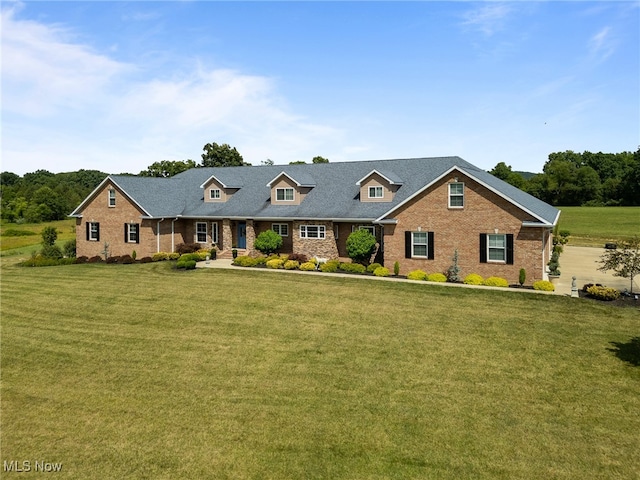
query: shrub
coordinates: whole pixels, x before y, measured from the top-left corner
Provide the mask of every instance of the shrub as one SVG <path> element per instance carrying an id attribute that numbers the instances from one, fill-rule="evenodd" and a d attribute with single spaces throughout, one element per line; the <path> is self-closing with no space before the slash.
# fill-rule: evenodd
<path id="1" fill-rule="evenodd" d="M 364 265 L 357 263 L 340 263 L 339 265 L 339 269 L 343 271 L 351 273 L 362 274 L 366 272 L 366 268 Z"/>
<path id="2" fill-rule="evenodd" d="M 168 260 L 169 256 L 169 254 L 165 252 L 158 252 L 153 255 L 152 260 L 154 262 L 163 261 Z"/>
<path id="3" fill-rule="evenodd" d="M 178 258 L 178 262 L 195 261 L 199 261 L 199 254 L 195 253 L 186 253 L 188 254 L 183 254 Z"/>
<path id="4" fill-rule="evenodd" d="M 87 261 L 87 263 L 99 263 L 103 262 L 103 258 L 101 256 L 95 255 L 97 256 L 90 257 Z"/>
<path id="5" fill-rule="evenodd" d="M 295 254 L 290 254 L 288 258 L 290 260 L 298 261 L 300 264 L 305 263 L 308 261 L 308 257 L 306 255 L 302 254 L 298 254 L 294 253 Z"/>
<path id="6" fill-rule="evenodd" d="M 107 256 L 106 263 L 109 264 L 114 264 L 119 262 L 120 258 L 119 256 L 109 256 L 108 258 Z"/>
<path id="7" fill-rule="evenodd" d="M 179 254 L 183 254 L 192 253 L 196 252 L 201 249 L 201 245 L 197 243 L 181 243 L 177 245 L 176 246 L 176 252 Z"/>
<path id="8" fill-rule="evenodd" d="M 137 257 L 137 253 L 136 250 L 133 250 L 131 256 L 134 261 L 135 261 L 136 257 Z"/>
<path id="9" fill-rule="evenodd" d="M 254 248 L 267 255 L 275 252 L 281 248 L 283 243 L 283 240 L 281 236 L 273 230 L 269 229 L 260 233 L 255 239 L 254 244 Z"/>
<path id="10" fill-rule="evenodd" d="M 76 256 L 76 239 L 71 239 L 64 243 L 63 248 L 63 253 L 65 257 L 71 258 L 75 258 Z"/>
<path id="11" fill-rule="evenodd" d="M 455 249 L 454 254 L 452 258 L 452 265 L 448 268 L 446 273 L 447 281 L 454 283 L 458 283 L 460 280 L 459 276 L 460 272 L 460 268 L 458 264 L 458 260 L 459 258 L 457 249 Z"/>
<path id="12" fill-rule="evenodd" d="M 168 260 L 178 260 L 181 254 L 177 252 L 172 252 L 168 254 Z"/>
<path id="13" fill-rule="evenodd" d="M 412 280 L 424 281 L 427 277 L 427 273 L 423 271 L 418 269 L 418 270 L 411 271 L 407 276 L 407 279 Z"/>
<path id="14" fill-rule="evenodd" d="M 283 268 L 284 262 L 282 259 L 278 258 L 274 258 L 266 261 L 266 267 L 272 269 L 279 269 Z"/>
<path id="15" fill-rule="evenodd" d="M 41 233 L 42 241 L 42 246 L 50 246 L 54 245 L 58 235 L 57 231 L 55 227 L 47 226 L 49 227 L 44 227 Z M 46 258 L 51 258 L 50 256 Z"/>
<path id="16" fill-rule="evenodd" d="M 522 267 L 519 271 L 519 283 L 521 286 L 525 283 L 526 279 L 526 270 L 523 268 Z"/>
<path id="17" fill-rule="evenodd" d="M 152 262 L 152 258 L 148 256 L 144 257 L 143 257 L 140 259 L 139 260 L 140 263 L 150 263 Z"/>
<path id="18" fill-rule="evenodd" d="M 485 282 L 484 281 L 483 277 L 477 274 L 473 273 L 472 273 L 468 275 L 464 278 L 463 284 L 474 285 L 481 285 Z"/>
<path id="19" fill-rule="evenodd" d="M 298 261 L 294 260 L 286 260 L 284 263 L 284 269 L 287 270 L 295 270 L 295 269 L 299 268 L 300 264 Z"/>
<path id="20" fill-rule="evenodd" d="M 487 286 L 502 287 L 508 287 L 509 285 L 507 280 L 503 278 L 499 277 L 492 276 L 484 280 L 483 285 Z"/>
<path id="21" fill-rule="evenodd" d="M 312 271 L 316 269 L 316 265 L 314 262 L 309 261 L 307 262 L 301 263 L 299 269 L 302 271 Z"/>
<path id="22" fill-rule="evenodd" d="M 441 273 L 433 273 L 428 275 L 427 274 L 426 280 L 432 282 L 446 282 L 447 280 L 447 276 Z"/>
<path id="23" fill-rule="evenodd" d="M 87 263 L 88 259 L 88 257 L 86 256 L 76 257 L 75 262 L 76 264 L 80 264 Z"/>
<path id="24" fill-rule="evenodd" d="M 375 250 L 376 242 L 375 238 L 367 229 L 360 229 L 351 233 L 346 240 L 346 248 L 348 256 L 356 263 L 367 263 Z"/>
<path id="25" fill-rule="evenodd" d="M 589 296 L 595 298 L 599 300 L 610 301 L 617 300 L 620 296 L 620 292 L 616 289 L 608 287 L 594 285 L 587 288 L 587 292 Z"/>
<path id="26" fill-rule="evenodd" d="M 378 268 L 382 266 L 380 263 L 373 263 L 367 266 L 367 272 L 372 273 Z"/>
<path id="27" fill-rule="evenodd" d="M 124 264 L 132 264 L 136 261 L 135 260 L 132 255 L 124 255 L 120 257 L 119 263 Z"/>
<path id="28" fill-rule="evenodd" d="M 43 245 L 43 246 L 40 252 L 41 256 L 45 258 L 54 259 L 59 259 L 63 257 L 62 250 L 58 246 L 54 244 L 50 245 Z"/>
<path id="29" fill-rule="evenodd" d="M 20 263 L 19 266 L 32 267 L 57 266 L 60 265 L 67 265 L 75 263 L 75 258 L 58 258 L 60 259 L 42 257 L 41 255 L 37 257 L 33 257 Z"/>
<path id="30" fill-rule="evenodd" d="M 377 267 L 373 272 L 374 275 L 380 277 L 388 277 L 390 274 L 390 270 L 384 267 Z"/>
<path id="31" fill-rule="evenodd" d="M 533 283 L 533 286 L 534 290 L 547 291 L 553 291 L 555 290 L 555 286 L 550 282 L 546 280 L 541 280 Z"/>
<path id="32" fill-rule="evenodd" d="M 196 261 L 192 259 L 182 259 L 182 257 L 181 257 L 176 264 L 176 268 L 180 269 L 184 269 L 188 270 L 197 268 L 196 267 Z"/>
<path id="33" fill-rule="evenodd" d="M 338 271 L 339 266 L 340 262 L 337 260 L 330 260 L 320 265 L 319 269 L 323 272 L 328 273 L 334 273 Z"/>
<path id="34" fill-rule="evenodd" d="M 257 263 L 255 258 L 253 258 L 249 256 L 239 256 L 233 261 L 233 265 L 239 266 L 248 267 L 256 266 Z"/>

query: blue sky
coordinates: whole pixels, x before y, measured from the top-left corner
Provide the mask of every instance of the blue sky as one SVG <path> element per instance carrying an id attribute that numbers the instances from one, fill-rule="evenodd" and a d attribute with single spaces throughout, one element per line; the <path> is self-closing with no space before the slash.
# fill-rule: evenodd
<path id="1" fill-rule="evenodd" d="M 501 161 L 518 170 L 540 172 L 549 153 L 564 150 L 604 152 L 636 151 L 640 142 L 640 2 L 97 2 L 3 2 L 2 8 L 2 170 L 22 174 L 44 168 L 53 172 L 95 169 L 110 173 L 137 173 L 158 160 L 200 160 L 203 144 L 214 142 L 234 145 L 248 162 L 257 165 L 270 158 L 278 165 L 322 155 L 333 162 L 393 158 L 457 155 L 488 171 Z"/>

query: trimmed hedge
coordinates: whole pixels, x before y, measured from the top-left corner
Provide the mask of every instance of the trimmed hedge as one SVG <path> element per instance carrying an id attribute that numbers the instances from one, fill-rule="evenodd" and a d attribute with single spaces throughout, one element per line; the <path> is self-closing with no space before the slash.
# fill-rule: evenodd
<path id="1" fill-rule="evenodd" d="M 381 267 L 376 268 L 373 272 L 374 275 L 380 277 L 386 277 L 390 276 L 390 272 L 388 268 L 384 267 L 381 266 Z"/>
<path id="2" fill-rule="evenodd" d="M 345 272 L 358 274 L 362 274 L 366 272 L 366 268 L 364 265 L 356 263 L 340 263 L 339 265 L 339 269 Z"/>
<path id="3" fill-rule="evenodd" d="M 372 273 L 378 268 L 382 266 L 380 263 L 373 263 L 368 266 L 367 267 L 367 272 Z"/>
<path id="4" fill-rule="evenodd" d="M 492 276 L 484 280 L 483 285 L 487 286 L 502 287 L 508 287 L 509 285 L 507 280 L 503 278 L 499 277 Z"/>
<path id="5" fill-rule="evenodd" d="M 620 298 L 620 292 L 616 289 L 609 287 L 594 285 L 587 288 L 587 292 L 589 296 L 599 300 L 607 301 L 611 301 L 616 300 Z"/>
<path id="6" fill-rule="evenodd" d="M 483 277 L 477 274 L 473 273 L 467 275 L 463 281 L 464 284 L 473 285 L 483 285 L 484 281 Z"/>
<path id="7" fill-rule="evenodd" d="M 412 280 L 422 281 L 426 280 L 427 276 L 427 273 L 423 271 L 418 269 L 418 270 L 411 271 L 407 276 L 407 279 Z"/>
<path id="8" fill-rule="evenodd" d="M 320 265 L 319 269 L 323 272 L 328 273 L 334 273 L 338 271 L 339 266 L 340 262 L 337 260 L 330 260 Z"/>
<path id="9" fill-rule="evenodd" d="M 310 261 L 309 261 L 301 264 L 300 263 L 299 269 L 302 271 L 311 271 L 316 270 L 316 265 L 314 262 Z"/>
<path id="10" fill-rule="evenodd" d="M 267 260 L 266 263 L 266 267 L 272 269 L 280 269 L 284 268 L 284 260 L 280 258 L 272 258 L 274 259 Z"/>
<path id="11" fill-rule="evenodd" d="M 433 273 L 428 275 L 427 274 L 426 280 L 432 282 L 446 282 L 447 280 L 447 276 L 441 273 Z"/>
<path id="12" fill-rule="evenodd" d="M 545 291 L 555 291 L 555 286 L 550 282 L 546 280 L 541 280 L 533 283 L 533 286 L 534 290 Z"/>

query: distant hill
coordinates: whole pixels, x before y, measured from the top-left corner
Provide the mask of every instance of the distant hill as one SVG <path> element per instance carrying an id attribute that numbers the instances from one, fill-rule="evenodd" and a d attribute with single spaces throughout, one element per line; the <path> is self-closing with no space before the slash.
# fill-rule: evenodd
<path id="1" fill-rule="evenodd" d="M 538 174 L 536 173 L 520 171 L 515 171 L 513 172 L 519 174 L 526 180 L 528 180 L 532 177 Z"/>

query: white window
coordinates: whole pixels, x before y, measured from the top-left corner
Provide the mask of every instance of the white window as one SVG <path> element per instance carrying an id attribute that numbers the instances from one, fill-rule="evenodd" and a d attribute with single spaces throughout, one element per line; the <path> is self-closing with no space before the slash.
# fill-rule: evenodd
<path id="1" fill-rule="evenodd" d="M 221 190 L 219 189 L 210 189 L 210 199 L 220 199 L 221 197 Z"/>
<path id="2" fill-rule="evenodd" d="M 274 223 L 273 225 L 272 223 L 272 230 L 277 233 L 281 236 L 286 237 L 289 235 L 288 230 L 288 224 L 284 223 L 285 224 L 278 224 Z"/>
<path id="3" fill-rule="evenodd" d="M 87 240 L 92 241 L 99 241 L 99 223 L 97 222 L 89 222 L 87 228 Z"/>
<path id="4" fill-rule="evenodd" d="M 139 224 L 125 224 L 125 239 L 127 243 L 139 243 Z"/>
<path id="5" fill-rule="evenodd" d="M 502 234 L 488 234 L 487 237 L 487 257 L 488 261 L 493 262 L 506 262 L 506 244 L 506 235 Z"/>
<path id="6" fill-rule="evenodd" d="M 459 182 L 460 183 L 449 183 L 449 208 L 464 208 L 464 184 Z"/>
<path id="7" fill-rule="evenodd" d="M 370 232 L 374 237 L 375 235 L 375 226 L 371 225 L 362 225 L 358 227 L 358 230 L 366 230 Z"/>
<path id="8" fill-rule="evenodd" d="M 326 231 L 326 227 L 323 225 L 300 225 L 300 238 L 323 239 L 325 238 Z"/>
<path id="9" fill-rule="evenodd" d="M 219 238 L 219 230 L 218 223 L 213 221 L 211 225 L 212 229 L 211 233 L 212 239 L 212 243 L 214 244 L 218 244 Z"/>
<path id="10" fill-rule="evenodd" d="M 428 258 L 428 232 L 412 232 L 412 257 Z"/>
<path id="11" fill-rule="evenodd" d="M 207 223 L 205 222 L 196 222 L 196 243 L 206 243 L 207 241 Z"/>
<path id="12" fill-rule="evenodd" d="M 381 186 L 370 186 L 368 190 L 368 194 L 369 198 L 383 198 L 383 187 Z"/>
<path id="13" fill-rule="evenodd" d="M 109 192 L 108 201 L 108 206 L 111 207 L 115 207 L 116 205 L 116 191 L 113 189 L 109 189 L 108 192 Z"/>
<path id="14" fill-rule="evenodd" d="M 293 201 L 294 199 L 294 189 L 289 187 L 285 188 L 277 188 L 276 191 L 276 200 L 279 201 Z"/>

